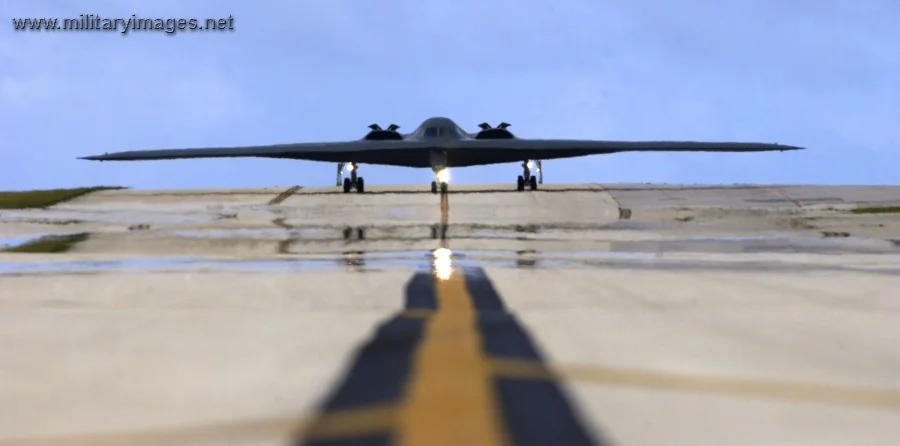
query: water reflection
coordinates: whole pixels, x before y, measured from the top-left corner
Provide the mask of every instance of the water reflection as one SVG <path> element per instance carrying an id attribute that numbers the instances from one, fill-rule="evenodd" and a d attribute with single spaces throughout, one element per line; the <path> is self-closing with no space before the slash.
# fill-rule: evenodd
<path id="1" fill-rule="evenodd" d="M 448 280 L 452 274 L 452 252 L 446 248 L 439 248 L 433 251 L 433 272 L 436 277 L 441 280 Z"/>
<path id="2" fill-rule="evenodd" d="M 532 248 L 527 250 L 522 250 L 516 251 L 516 266 L 521 267 L 532 267 L 536 266 L 536 261 L 535 256 L 538 252 Z"/>
<path id="3" fill-rule="evenodd" d="M 366 232 L 364 227 L 356 227 L 356 228 L 347 226 L 343 230 L 343 239 L 347 241 L 351 241 L 355 232 L 356 239 L 361 241 L 366 239 Z"/>
<path id="4" fill-rule="evenodd" d="M 442 191 L 440 195 L 441 200 L 440 204 L 441 214 L 441 220 L 439 230 L 434 232 L 439 233 L 440 237 L 439 247 L 432 252 L 433 256 L 432 265 L 433 274 L 440 280 L 448 280 L 452 274 L 452 252 L 449 248 L 449 244 L 447 236 L 447 232 L 449 213 L 449 200 L 447 191 Z"/>
<path id="5" fill-rule="evenodd" d="M 348 267 L 349 271 L 354 271 L 359 270 L 357 269 L 366 265 L 365 257 L 366 253 L 365 251 L 346 251 L 342 253 L 342 257 L 338 262 L 339 265 Z"/>
<path id="6" fill-rule="evenodd" d="M 12 248 L 21 245 L 34 241 L 50 234 L 29 234 L 31 235 L 17 236 L 0 237 L 0 249 Z"/>

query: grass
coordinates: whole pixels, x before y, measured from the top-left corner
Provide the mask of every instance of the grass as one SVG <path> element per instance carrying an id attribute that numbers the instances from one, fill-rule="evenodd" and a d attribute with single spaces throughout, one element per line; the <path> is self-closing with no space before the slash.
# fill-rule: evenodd
<path id="1" fill-rule="evenodd" d="M 55 235 L 44 236 L 18 246 L 4 249 L 0 252 L 13 253 L 61 253 L 69 251 L 75 244 L 85 241 L 89 238 L 89 233 L 75 233 L 77 234 Z"/>
<path id="2" fill-rule="evenodd" d="M 862 207 L 850 210 L 854 214 L 871 214 L 894 213 L 900 213 L 900 206 L 872 206 L 868 207 Z"/>
<path id="3" fill-rule="evenodd" d="M 117 190 L 124 189 L 123 187 L 101 186 L 89 187 L 66 189 L 34 190 L 24 191 L 0 191 L 0 209 L 21 209 L 44 208 L 70 200 L 87 194 L 92 192 L 104 190 Z"/>
<path id="4" fill-rule="evenodd" d="M 32 220 L 20 220 L 21 222 L 28 223 L 42 224 L 53 225 L 64 225 L 79 224 L 84 222 L 83 220 L 73 219 L 34 219 Z"/>

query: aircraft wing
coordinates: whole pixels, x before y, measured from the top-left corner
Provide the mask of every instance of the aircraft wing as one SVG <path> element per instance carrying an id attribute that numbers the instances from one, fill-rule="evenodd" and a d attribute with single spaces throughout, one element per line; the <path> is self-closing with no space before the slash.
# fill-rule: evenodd
<path id="1" fill-rule="evenodd" d="M 539 159 L 543 160 L 625 152 L 755 152 L 801 150 L 803 147 L 766 143 L 729 142 L 629 141 L 584 140 L 530 139 L 515 138 L 510 139 L 469 140 L 460 145 L 468 149 L 479 149 L 485 158 L 496 158 L 496 162 L 512 162 L 527 159 Z"/>
<path id="2" fill-rule="evenodd" d="M 78 159 L 101 161 L 171 160 L 176 159 L 253 157 L 291 159 L 317 161 L 342 162 L 370 157 L 376 153 L 383 154 L 390 152 L 395 154 L 426 147 L 419 141 L 370 141 L 358 140 L 356 141 L 312 143 L 279 144 L 275 145 L 224 147 L 179 149 L 141 150 L 117 152 L 82 157 Z"/>

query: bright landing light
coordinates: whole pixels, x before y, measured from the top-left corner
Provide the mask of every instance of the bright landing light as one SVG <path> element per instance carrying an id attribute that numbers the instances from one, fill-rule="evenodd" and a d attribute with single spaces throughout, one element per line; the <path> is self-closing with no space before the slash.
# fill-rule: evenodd
<path id="1" fill-rule="evenodd" d="M 451 277 L 452 271 L 451 256 L 452 254 L 450 250 L 445 248 L 440 248 L 433 251 L 434 260 L 433 261 L 434 272 L 435 276 L 441 280 L 447 280 Z"/>
<path id="2" fill-rule="evenodd" d="M 438 171 L 436 175 L 438 181 L 444 183 L 448 183 L 450 179 L 449 169 L 444 168 Z"/>
<path id="3" fill-rule="evenodd" d="M 527 161 L 526 165 L 528 169 L 532 169 L 534 166 L 534 165 L 533 161 L 529 160 L 530 161 Z"/>

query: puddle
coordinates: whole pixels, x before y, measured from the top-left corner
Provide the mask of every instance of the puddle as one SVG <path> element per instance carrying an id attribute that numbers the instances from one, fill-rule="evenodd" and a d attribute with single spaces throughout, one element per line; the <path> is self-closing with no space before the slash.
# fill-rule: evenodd
<path id="1" fill-rule="evenodd" d="M 835 244 L 856 245 L 869 244 L 874 241 L 879 243 L 882 239 L 863 237 L 843 237 L 833 238 L 825 237 L 821 235 L 811 236 L 777 235 L 760 235 L 756 236 L 694 236 L 680 237 L 665 239 L 665 241 L 694 242 L 765 242 L 780 243 L 803 244 Z"/>
<path id="2" fill-rule="evenodd" d="M 389 208 L 386 212 L 390 215 L 399 217 L 406 216 L 410 216 L 416 213 L 413 209 L 395 208 Z"/>
<path id="3" fill-rule="evenodd" d="M 223 260 L 188 258 L 141 258 L 139 259 L 104 260 L 87 260 L 48 262 L 20 262 L 0 261 L 0 273 L 43 272 L 50 271 L 55 272 L 105 270 L 139 270 L 178 267 L 249 267 L 268 268 L 289 267 L 298 268 L 318 266 L 333 266 L 333 262 L 310 260 L 287 259 L 283 260 Z"/>
<path id="4" fill-rule="evenodd" d="M 219 215 L 208 212 L 197 212 L 159 213 L 144 211 L 135 211 L 121 210 L 115 211 L 43 210 L 19 210 L 17 211 L 5 211 L 2 215 L 4 221 L 23 222 L 37 219 L 50 220 L 77 220 L 82 221 L 120 224 L 139 223 L 182 223 L 215 221 L 219 219 Z"/>
<path id="5" fill-rule="evenodd" d="M 0 237 L 0 249 L 10 248 L 18 246 L 36 240 L 40 238 L 52 234 L 28 234 L 30 235 L 16 236 L 10 236 Z M 65 234 L 57 234 L 60 235 L 67 235 Z"/>
<path id="6" fill-rule="evenodd" d="M 640 251 L 618 250 L 599 250 L 577 251 L 564 251 L 558 250 L 538 251 L 530 254 L 534 255 L 562 257 L 568 257 L 573 259 L 580 258 L 589 258 L 594 259 L 598 258 L 613 259 L 654 259 L 659 253 L 655 251 Z"/>
<path id="7" fill-rule="evenodd" d="M 365 272 L 386 268 L 400 268 L 416 270 L 430 270 L 441 260 L 444 267 L 465 268 L 491 266 L 520 268 L 589 266 L 622 267 L 628 268 L 643 267 L 661 268 L 678 266 L 685 267 L 681 262 L 673 263 L 664 259 L 661 252 L 644 252 L 605 250 L 580 251 L 490 250 L 474 250 L 455 252 L 440 248 L 427 251 L 383 251 L 377 252 L 353 251 L 310 258 L 222 259 L 211 259 L 187 257 L 165 257 L 110 260 L 81 260 L 46 262 L 32 261 L 0 261 L 0 275 L 30 273 L 119 272 L 133 272 L 166 269 L 193 268 L 262 270 L 268 272 L 290 272 L 305 269 L 345 267 L 350 271 Z M 696 261 L 686 265 L 707 268 L 720 263 Z M 760 267 L 779 269 L 785 267 L 768 263 L 760 263 Z M 896 252 L 888 257 L 900 257 Z"/>
<path id="8" fill-rule="evenodd" d="M 300 232 L 299 230 L 276 227 L 270 228 L 259 228 L 251 229 L 247 228 L 241 229 L 220 229 L 198 230 L 175 230 L 156 233 L 160 236 L 171 236 L 193 238 L 221 238 L 244 237 L 256 237 L 269 235 L 272 236 L 283 237 L 285 233 L 296 234 Z"/>
<path id="9" fill-rule="evenodd" d="M 436 258 L 442 257 L 455 267 L 502 266 L 532 267 L 538 264 L 535 251 L 487 250 L 479 250 L 455 252 L 440 248 L 434 250 L 392 251 L 349 251 L 339 254 L 325 254 L 315 257 L 297 258 L 237 259 L 212 259 L 188 257 L 169 257 L 135 258 L 111 260 L 81 260 L 44 262 L 38 261 L 0 261 L 0 274 L 52 272 L 113 271 L 133 271 L 180 268 L 221 268 L 258 269 L 272 271 L 286 271 L 339 266 L 376 268 L 395 267 L 419 270 L 430 269 L 434 264 Z M 540 260 L 540 265 L 566 264 L 560 260 Z"/>
<path id="10" fill-rule="evenodd" d="M 528 239 L 528 235 L 534 233 L 509 232 L 505 233 L 492 231 L 476 231 L 469 234 L 465 234 L 461 237 L 452 237 L 452 233 L 451 231 L 449 239 L 457 238 L 478 239 L 509 240 Z"/>
<path id="11" fill-rule="evenodd" d="M 428 269 L 433 265 L 434 257 L 431 253 L 416 255 L 408 253 L 404 256 L 391 257 L 389 252 L 372 255 L 367 253 L 362 255 L 347 255 L 308 259 L 270 259 L 248 260 L 226 260 L 191 258 L 151 258 L 108 260 L 88 260 L 45 262 L 13 261 L 0 261 L 0 274 L 48 272 L 105 271 L 137 271 L 158 269 L 183 268 L 225 268 L 260 269 L 272 271 L 286 271 L 327 267 L 332 268 L 336 265 L 377 267 L 403 267 L 417 269 Z M 453 265 L 463 267 L 483 266 L 487 264 L 498 265 L 513 264 L 512 260 L 503 261 L 487 259 L 478 261 L 470 259 L 463 255 L 454 255 L 450 258 Z"/>
<path id="12" fill-rule="evenodd" d="M 0 237 L 0 250 L 10 248 L 17 247 L 37 240 L 44 237 L 53 237 L 68 236 L 81 233 L 78 231 L 69 231 L 71 232 L 47 233 L 32 234 L 17 236 L 6 236 Z"/>
<path id="13" fill-rule="evenodd" d="M 899 252 L 894 247 L 886 246 L 882 241 L 859 239 L 823 239 L 819 237 L 802 238 L 782 237 L 698 237 L 691 238 L 651 241 L 619 241 L 611 243 L 611 250 L 616 251 L 647 252 L 687 252 L 710 253 L 777 253 L 782 252 L 820 254 L 882 253 L 887 254 Z"/>
<path id="14" fill-rule="evenodd" d="M 692 236 L 675 238 L 669 240 L 676 241 L 715 241 L 738 242 L 752 241 L 773 240 L 783 241 L 788 240 L 800 240 L 817 239 L 822 237 L 802 237 L 780 236 L 761 235 L 757 236 Z"/>
<path id="15" fill-rule="evenodd" d="M 654 230 L 670 228 L 677 228 L 679 224 L 677 222 L 655 221 L 646 221 L 624 220 L 620 219 L 608 224 L 606 224 L 596 229 L 603 230 Z"/>

